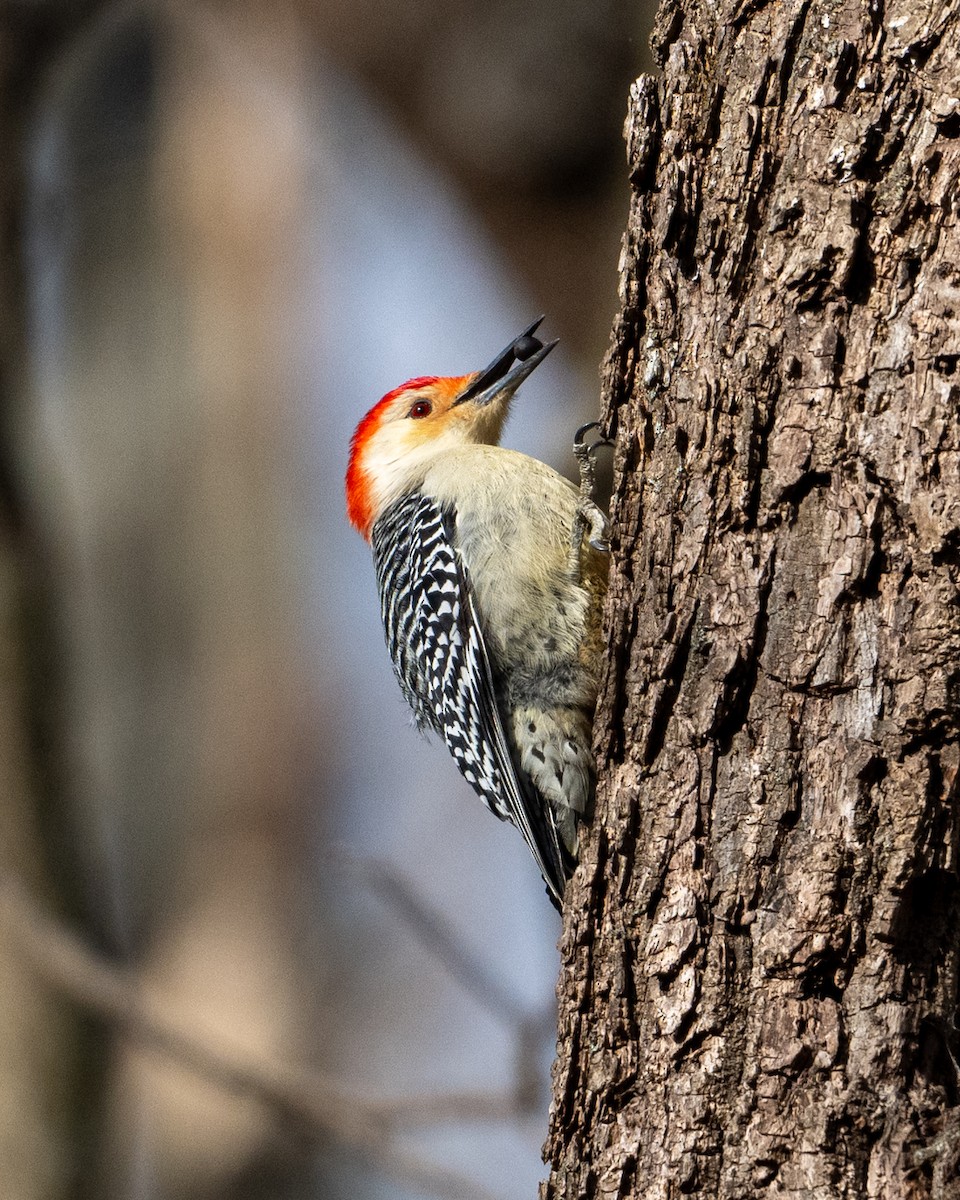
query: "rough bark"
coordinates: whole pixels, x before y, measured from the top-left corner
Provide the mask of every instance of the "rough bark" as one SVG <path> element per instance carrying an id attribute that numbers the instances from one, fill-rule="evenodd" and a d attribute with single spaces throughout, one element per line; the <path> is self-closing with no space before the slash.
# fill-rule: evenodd
<path id="1" fill-rule="evenodd" d="M 956 220 L 960 165 L 960 4 L 877 0 L 690 1 L 663 5 L 653 41 L 664 75 L 635 83 L 626 131 L 633 195 L 622 261 L 622 308 L 604 378 L 608 421 L 617 431 L 614 565 L 608 608 L 611 664 L 597 720 L 603 770 L 595 823 L 568 899 L 562 945 L 560 1037 L 545 1197 L 947 1197 L 960 1195 L 957 1052 L 960 890 L 958 886 L 960 581 L 960 242 Z"/>

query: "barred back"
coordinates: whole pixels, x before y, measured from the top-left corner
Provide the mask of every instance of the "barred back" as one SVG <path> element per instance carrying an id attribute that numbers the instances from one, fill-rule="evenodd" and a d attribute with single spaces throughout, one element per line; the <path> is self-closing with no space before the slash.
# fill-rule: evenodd
<path id="1" fill-rule="evenodd" d="M 371 534 L 386 640 L 397 678 L 421 728 L 430 727 L 442 736 L 461 772 L 495 815 L 518 826 L 532 851 L 552 893 L 558 898 L 563 893 L 564 871 L 554 815 L 529 782 L 518 776 L 504 731 L 490 663 L 464 567 L 455 548 L 455 519 L 422 494 L 413 492 L 388 507 L 374 525 Z"/>

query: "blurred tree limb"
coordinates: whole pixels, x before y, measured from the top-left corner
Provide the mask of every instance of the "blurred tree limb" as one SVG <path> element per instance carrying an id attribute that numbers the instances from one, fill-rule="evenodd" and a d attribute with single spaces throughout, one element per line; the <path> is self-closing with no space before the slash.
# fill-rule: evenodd
<path id="1" fill-rule="evenodd" d="M 100 1018 L 145 1047 L 153 1049 L 230 1091 L 243 1093 L 265 1105 L 288 1124 L 311 1138 L 329 1139 L 358 1154 L 365 1162 L 396 1180 L 433 1195 L 474 1200 L 490 1200 L 490 1192 L 456 1172 L 436 1166 L 400 1147 L 390 1136 L 391 1129 L 426 1123 L 510 1119 L 513 1097 L 494 1094 L 443 1094 L 425 1097 L 369 1098 L 348 1094 L 340 1084 L 308 1069 L 289 1066 L 234 1045 L 220 1044 L 213 1034 L 200 1034 L 191 1022 L 174 1016 L 164 1002 L 139 983 L 135 974 L 103 959 L 32 900 L 28 892 L 9 875 L 0 884 L 0 928 L 43 981 L 87 1012 Z"/>
<path id="2" fill-rule="evenodd" d="M 56 754 L 47 742 L 40 682 L 53 656 L 46 634 L 49 598 L 42 557 L 19 491 L 23 465 L 15 462 L 13 432 L 28 396 L 27 318 L 23 232 L 25 209 L 26 134 L 35 115 L 36 100 L 51 68 L 74 34 L 100 5 L 80 0 L 68 5 L 3 4 L 0 12 L 0 558 L 0 874 L 15 867 L 31 886 L 49 898 L 54 892 L 53 849 L 48 835 L 49 795 Z M 6 936 L 0 936 L 0 1107 L 7 1116 L 0 1126 L 0 1155 L 5 1193 L 23 1200 L 58 1200 L 71 1185 L 73 1165 L 68 1149 L 78 1114 L 75 1091 L 80 1048 L 79 1028 L 35 976 L 24 970 Z M 70 902 L 64 876 L 57 874 L 58 903 Z"/>

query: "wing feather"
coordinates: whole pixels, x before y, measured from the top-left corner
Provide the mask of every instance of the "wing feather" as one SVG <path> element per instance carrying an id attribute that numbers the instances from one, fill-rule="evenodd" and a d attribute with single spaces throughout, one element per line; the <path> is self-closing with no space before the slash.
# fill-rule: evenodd
<path id="1" fill-rule="evenodd" d="M 533 854 L 555 903 L 561 899 L 564 885 L 564 854 L 551 807 L 536 791 L 531 782 L 517 771 L 497 697 L 495 677 L 472 595 L 467 570 L 455 546 L 455 518 L 423 495 L 413 494 L 396 502 L 380 516 L 371 533 L 387 645 L 399 682 L 421 729 L 431 728 L 441 735 L 463 775 L 496 816 L 517 826 Z"/>

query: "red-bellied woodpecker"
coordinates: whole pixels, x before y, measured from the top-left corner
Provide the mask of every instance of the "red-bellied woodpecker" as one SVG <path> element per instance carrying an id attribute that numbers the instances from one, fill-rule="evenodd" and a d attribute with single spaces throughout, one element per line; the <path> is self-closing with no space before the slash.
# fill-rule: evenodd
<path id="1" fill-rule="evenodd" d="M 522 381 L 554 348 L 533 336 L 538 320 L 513 341 L 484 371 L 462 377 L 416 377 L 384 396 L 359 423 L 353 438 L 346 482 L 348 513 L 353 524 L 372 544 L 387 644 L 400 685 L 421 729 L 432 728 L 444 739 L 463 775 L 497 816 L 518 826 L 558 907 L 576 858 L 579 822 L 592 801 L 595 773 L 591 744 L 600 648 L 600 611 L 607 569 L 600 542 L 583 538 L 585 520 L 597 532 L 604 519 L 591 501 L 545 463 L 497 445 L 511 398 Z"/>

